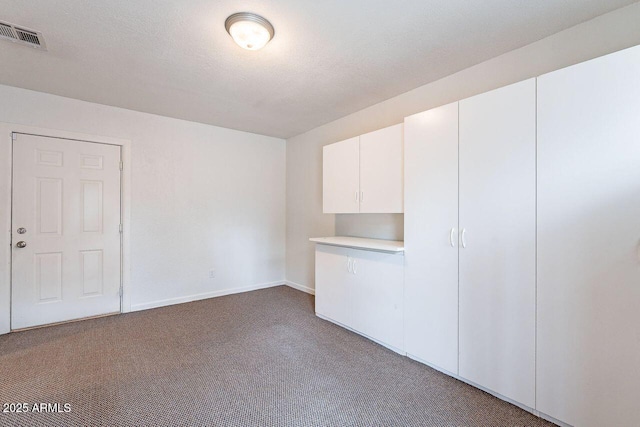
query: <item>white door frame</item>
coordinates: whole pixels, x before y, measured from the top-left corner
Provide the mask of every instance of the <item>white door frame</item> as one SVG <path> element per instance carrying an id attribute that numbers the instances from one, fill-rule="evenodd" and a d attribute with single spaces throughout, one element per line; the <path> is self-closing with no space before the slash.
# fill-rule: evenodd
<path id="1" fill-rule="evenodd" d="M 0 122 L 0 226 L 4 231 L 0 231 L 0 334 L 10 333 L 11 309 L 11 243 L 12 169 L 12 133 L 21 133 L 48 137 L 69 139 L 87 142 L 108 144 L 120 146 L 123 165 L 123 169 L 121 177 L 121 215 L 123 226 L 123 231 L 121 241 L 121 264 L 122 286 L 121 312 L 125 313 L 131 311 L 130 288 L 130 219 L 131 197 L 131 140 L 91 135 L 73 132 Z"/>

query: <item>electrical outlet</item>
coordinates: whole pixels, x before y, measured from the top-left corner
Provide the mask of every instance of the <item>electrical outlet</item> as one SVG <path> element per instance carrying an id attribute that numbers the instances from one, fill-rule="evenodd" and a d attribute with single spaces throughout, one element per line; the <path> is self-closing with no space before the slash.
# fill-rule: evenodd
<path id="1" fill-rule="evenodd" d="M 215 269 L 211 269 L 210 271 L 209 269 L 209 278 L 212 279 L 216 277 L 216 271 Z"/>

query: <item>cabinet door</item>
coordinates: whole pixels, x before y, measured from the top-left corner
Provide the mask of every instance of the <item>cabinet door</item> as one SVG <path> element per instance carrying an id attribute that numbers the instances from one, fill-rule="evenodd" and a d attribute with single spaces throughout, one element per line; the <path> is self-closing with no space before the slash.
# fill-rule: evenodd
<path id="1" fill-rule="evenodd" d="M 361 194 L 360 213 L 403 213 L 403 124 L 399 124 L 360 136 L 360 188 Z"/>
<path id="2" fill-rule="evenodd" d="M 323 147 L 323 213 L 359 213 L 359 137 L 355 137 L 344 141 L 328 145 Z"/>
<path id="3" fill-rule="evenodd" d="M 315 307 L 316 313 L 347 326 L 352 326 L 352 309 L 351 304 L 353 296 L 353 275 L 350 271 L 348 254 L 350 250 L 346 248 L 317 244 L 316 249 L 316 274 Z"/>
<path id="4" fill-rule="evenodd" d="M 537 410 L 575 426 L 637 426 L 640 420 L 639 390 L 640 376 L 640 82 L 640 48 L 636 47 L 542 76 L 538 81 L 538 267 Z"/>
<path id="5" fill-rule="evenodd" d="M 353 270 L 355 278 L 352 311 L 352 327 L 359 332 L 399 350 L 403 350 L 403 256 L 399 254 L 394 254 L 371 251 L 351 250 L 350 254 L 353 261 Z"/>
<path id="6" fill-rule="evenodd" d="M 459 372 L 460 376 L 531 408 L 535 407 L 535 312 L 536 210 L 536 87 L 535 78 L 468 99 L 460 101 L 459 118 L 459 144 L 460 214 L 461 244 L 459 257 L 460 349 Z"/>
<path id="7" fill-rule="evenodd" d="M 405 271 L 405 347 L 408 354 L 454 374 L 458 374 L 458 251 L 457 236 L 458 214 L 458 103 L 454 103 L 405 118 L 404 130 L 405 170 L 405 201 L 406 211 L 404 215 Z"/>

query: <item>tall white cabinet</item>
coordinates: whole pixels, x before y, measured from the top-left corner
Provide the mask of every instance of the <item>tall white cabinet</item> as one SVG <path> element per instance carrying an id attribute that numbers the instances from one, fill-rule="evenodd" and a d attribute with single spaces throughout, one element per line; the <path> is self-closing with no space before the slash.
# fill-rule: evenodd
<path id="1" fill-rule="evenodd" d="M 457 233 L 458 221 L 458 102 L 405 118 L 405 322 L 405 347 L 408 355 L 454 374 L 458 374 L 458 241 Z"/>
<path id="2" fill-rule="evenodd" d="M 541 76 L 538 80 L 538 242 L 537 409 L 566 423 L 578 426 L 637 426 L 640 422 L 640 85 L 640 46 Z"/>
<path id="3" fill-rule="evenodd" d="M 463 100 L 459 104 L 459 224 L 460 230 L 459 281 L 459 376 L 529 407 L 535 407 L 535 328 L 536 202 L 536 88 L 535 78 Z"/>
<path id="4" fill-rule="evenodd" d="M 536 84 L 532 79 L 409 117 L 405 120 L 405 249 L 405 347 L 409 355 L 531 408 L 535 407 L 535 296 L 536 106 Z"/>

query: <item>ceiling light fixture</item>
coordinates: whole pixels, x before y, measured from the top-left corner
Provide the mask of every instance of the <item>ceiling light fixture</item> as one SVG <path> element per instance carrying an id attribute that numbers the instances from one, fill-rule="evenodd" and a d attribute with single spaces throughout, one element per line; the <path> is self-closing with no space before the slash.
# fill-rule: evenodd
<path id="1" fill-rule="evenodd" d="M 225 22 L 225 27 L 227 31 L 238 45 L 245 49 L 252 50 L 258 50 L 265 46 L 274 36 L 274 29 L 270 22 L 261 16 L 248 12 L 240 12 L 232 15 L 227 18 Z"/>

